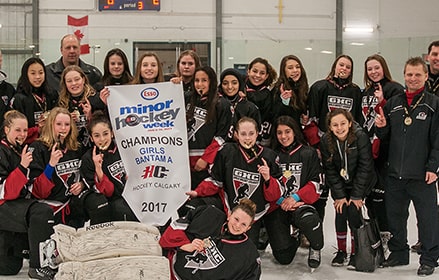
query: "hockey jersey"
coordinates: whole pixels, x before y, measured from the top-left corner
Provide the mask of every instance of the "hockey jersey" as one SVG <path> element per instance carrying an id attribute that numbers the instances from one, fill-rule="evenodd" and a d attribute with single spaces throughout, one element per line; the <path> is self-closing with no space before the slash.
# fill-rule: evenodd
<path id="1" fill-rule="evenodd" d="M 284 192 L 278 179 L 281 176 L 279 166 L 275 163 L 276 156 L 275 152 L 268 148 L 256 145 L 251 149 L 245 149 L 237 143 L 226 143 L 218 153 L 211 171 L 211 177 L 205 179 L 195 190 L 199 196 L 207 196 L 219 193 L 225 207 L 226 213 L 235 207 L 241 198 L 250 198 L 257 205 L 255 221 L 261 218 L 267 211 L 269 207 L 269 202 L 275 202 Z M 258 171 L 258 166 L 263 164 L 261 158 L 264 158 L 270 169 L 270 180 L 266 182 L 262 176 Z"/>
<path id="2" fill-rule="evenodd" d="M 186 280 L 199 279 L 205 279 L 214 280 L 218 279 L 239 280 L 247 279 L 248 280 L 259 279 L 261 272 L 259 254 L 255 246 L 246 234 L 236 235 L 232 235 L 227 229 L 226 220 L 226 216 L 222 210 L 210 205 L 208 206 L 202 206 L 190 211 L 187 215 L 173 222 L 166 230 L 162 236 L 159 243 L 164 248 L 171 249 L 169 256 L 173 269 L 174 279 L 182 279 Z M 196 238 L 204 240 L 206 249 L 202 251 L 188 252 L 178 249 L 178 247 L 192 242 Z"/>

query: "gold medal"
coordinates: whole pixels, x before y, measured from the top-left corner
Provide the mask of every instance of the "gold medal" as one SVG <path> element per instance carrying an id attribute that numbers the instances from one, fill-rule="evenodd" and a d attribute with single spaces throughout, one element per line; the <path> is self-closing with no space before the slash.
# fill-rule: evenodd
<path id="1" fill-rule="evenodd" d="M 203 244 L 204 248 L 209 248 L 211 246 L 211 242 L 210 237 L 206 237 L 208 238 L 203 239 Z"/>
<path id="2" fill-rule="evenodd" d="M 404 120 L 404 124 L 408 126 L 410 126 L 412 123 L 412 118 L 409 116 L 407 116 Z"/>
<path id="3" fill-rule="evenodd" d="M 344 178 L 346 178 L 347 173 L 345 169 L 343 167 L 340 171 L 340 176 Z"/>

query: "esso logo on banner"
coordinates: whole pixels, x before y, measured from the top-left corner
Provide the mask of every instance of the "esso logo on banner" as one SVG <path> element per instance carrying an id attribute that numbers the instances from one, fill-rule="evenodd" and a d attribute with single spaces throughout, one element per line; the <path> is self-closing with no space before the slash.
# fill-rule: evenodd
<path id="1" fill-rule="evenodd" d="M 159 95 L 159 93 L 157 89 L 153 88 L 147 88 L 143 90 L 142 89 L 141 94 L 140 92 L 142 98 L 149 101 L 156 99 Z"/>

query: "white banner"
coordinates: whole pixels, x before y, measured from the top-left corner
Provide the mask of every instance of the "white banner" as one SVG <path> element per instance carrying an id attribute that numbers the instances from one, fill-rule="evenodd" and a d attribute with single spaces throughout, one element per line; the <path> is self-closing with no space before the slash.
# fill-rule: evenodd
<path id="1" fill-rule="evenodd" d="M 187 199 L 185 192 L 190 191 L 190 179 L 188 147 L 184 100 L 182 85 L 168 82 L 152 84 L 116 86 L 109 86 L 110 94 L 108 101 L 108 107 L 116 141 L 128 176 L 123 195 L 133 211 L 141 222 L 150 225 L 163 225 Z"/>

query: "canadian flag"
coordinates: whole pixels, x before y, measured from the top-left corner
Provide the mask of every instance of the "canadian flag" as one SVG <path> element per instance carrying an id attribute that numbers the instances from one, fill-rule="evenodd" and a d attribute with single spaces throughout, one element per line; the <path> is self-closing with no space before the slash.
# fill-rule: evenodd
<path id="1" fill-rule="evenodd" d="M 68 15 L 68 16 L 67 20 L 69 33 L 73 34 L 80 40 L 81 44 L 81 54 L 86 54 L 90 53 L 90 47 L 88 41 L 88 16 L 85 16 L 81 18 L 75 18 L 71 16 Z"/>

